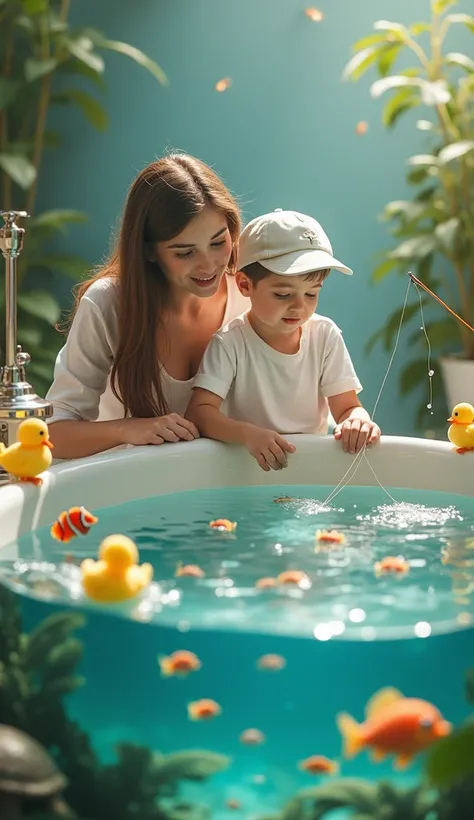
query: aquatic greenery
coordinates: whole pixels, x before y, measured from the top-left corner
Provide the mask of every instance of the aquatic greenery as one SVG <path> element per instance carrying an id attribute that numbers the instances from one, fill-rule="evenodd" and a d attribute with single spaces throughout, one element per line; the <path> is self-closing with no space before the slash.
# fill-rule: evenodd
<path id="1" fill-rule="evenodd" d="M 92 746 L 91 739 L 78 723 L 69 718 L 63 703 L 63 697 L 76 691 L 86 680 L 77 674 L 77 667 L 82 658 L 83 644 L 73 634 L 85 624 L 81 613 L 70 612 L 54 614 L 44 620 L 28 635 L 23 633 L 19 610 L 14 594 L 0 586 L 0 722 L 14 726 L 25 731 L 46 747 L 70 782 L 65 794 L 66 803 L 77 813 L 77 820 L 183 820 L 206 820 L 206 808 L 179 800 L 179 780 L 203 781 L 230 765 L 230 758 L 205 750 L 189 750 L 166 755 L 138 745 L 123 743 L 116 749 L 117 761 L 110 765 L 102 765 Z M 54 820 L 43 813 L 35 816 L 35 820 Z"/>

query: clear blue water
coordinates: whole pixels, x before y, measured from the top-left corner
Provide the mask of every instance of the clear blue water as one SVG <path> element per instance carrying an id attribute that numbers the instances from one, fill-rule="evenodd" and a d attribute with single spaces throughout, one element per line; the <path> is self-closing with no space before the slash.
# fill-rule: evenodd
<path id="1" fill-rule="evenodd" d="M 409 696 L 421 697 L 435 704 L 447 719 L 458 725 L 470 714 L 464 691 L 465 672 L 474 665 L 474 498 L 390 489 L 399 506 L 394 506 L 380 490 L 353 487 L 345 489 L 330 508 L 321 506 L 331 487 L 282 487 L 225 489 L 162 496 L 94 512 L 100 521 L 89 533 L 64 547 L 51 539 L 48 527 L 17 541 L 18 560 L 0 562 L 2 582 L 19 593 L 26 632 L 52 612 L 63 611 L 66 605 L 84 612 L 88 623 L 78 634 L 86 649 L 79 671 L 88 683 L 67 699 L 67 711 L 90 735 L 103 763 L 113 761 L 118 742 L 136 742 L 167 753 L 187 749 L 209 749 L 232 757 L 231 767 L 204 783 L 182 783 L 182 799 L 208 806 L 219 820 L 275 813 L 299 789 L 325 781 L 298 770 L 298 762 L 315 753 L 342 762 L 342 776 L 389 779 L 403 785 L 419 781 L 422 759 L 406 772 L 394 774 L 390 760 L 374 766 L 364 752 L 352 761 L 342 761 L 336 714 L 344 709 L 362 721 L 366 701 L 380 688 L 393 685 Z M 104 609 L 85 600 L 77 590 L 77 566 L 62 563 L 69 552 L 75 561 L 96 556 L 101 539 L 115 531 L 131 536 L 140 548 L 140 560 L 153 563 L 157 585 L 148 608 L 133 604 Z M 203 668 L 186 679 L 162 679 L 156 656 L 182 649 L 195 651 Z M 301 569 L 312 579 L 310 589 L 255 590 L 256 580 L 288 569 Z M 411 565 L 408 576 L 376 578 L 372 566 L 385 555 L 403 555 Z M 210 723 L 188 720 L 187 703 L 209 697 L 219 702 L 223 713 Z M 345 547 L 315 553 L 315 530 L 336 528 L 347 536 Z M 285 658 L 285 667 L 276 673 L 257 669 L 258 657 L 273 652 Z M 175 578 L 177 562 L 199 564 L 206 573 L 202 580 Z M 238 736 L 249 727 L 263 731 L 267 741 L 258 747 L 242 746 Z M 228 535 L 209 530 L 208 522 L 220 516 L 238 522 L 236 534 Z M 276 497 L 290 495 L 298 500 L 282 504 L 273 503 Z M 227 808 L 227 800 L 239 800 L 240 810 Z"/>

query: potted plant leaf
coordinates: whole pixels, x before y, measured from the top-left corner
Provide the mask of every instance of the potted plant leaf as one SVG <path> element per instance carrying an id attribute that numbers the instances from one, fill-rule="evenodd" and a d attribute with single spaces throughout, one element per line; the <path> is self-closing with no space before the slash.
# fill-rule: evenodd
<path id="1" fill-rule="evenodd" d="M 474 16 L 456 8 L 459 0 L 431 0 L 429 19 L 409 25 L 383 20 L 375 21 L 373 33 L 354 44 L 352 57 L 344 69 L 343 79 L 356 81 L 371 68 L 375 68 L 379 76 L 370 89 L 373 100 L 391 94 L 383 109 L 382 120 L 388 130 L 409 112 L 426 143 L 420 152 L 408 159 L 407 181 L 413 192 L 410 199 L 388 202 L 381 217 L 389 226 L 396 243 L 383 254 L 371 276 L 376 284 L 392 273 L 406 277 L 409 269 L 469 324 L 474 325 L 474 58 L 474 39 L 468 53 L 452 50 L 452 33 L 461 26 L 468 41 L 474 30 Z M 444 310 L 426 293 L 420 291 L 422 307 L 426 307 L 426 330 L 433 352 L 442 372 L 450 408 L 460 401 L 474 402 L 474 332 Z M 413 327 L 409 340 L 411 348 L 419 354 L 403 367 L 400 377 L 401 394 L 407 394 L 427 378 L 426 338 L 420 331 L 420 305 L 416 298 L 409 303 L 403 320 Z M 368 349 L 380 341 L 388 351 L 392 349 L 401 317 L 401 307 L 396 309 L 368 343 Z M 419 423 L 427 412 L 425 400 L 419 414 Z"/>
<path id="2" fill-rule="evenodd" d="M 72 254 L 53 252 L 55 237 L 64 233 L 71 224 L 85 221 L 88 215 L 76 210 L 54 210 L 38 213 L 36 208 L 38 183 L 45 151 L 53 150 L 61 144 L 61 134 L 48 126 L 48 114 L 53 107 L 60 106 L 67 111 L 70 106 L 78 107 L 92 126 L 102 131 L 107 128 L 107 114 L 97 94 L 104 90 L 105 63 L 102 54 L 107 51 L 113 51 L 129 58 L 150 72 L 163 86 L 168 82 L 161 67 L 133 45 L 108 39 L 104 33 L 92 27 L 75 28 L 70 21 L 71 0 L 0 0 L 0 210 L 26 210 L 31 217 L 26 224 L 27 235 L 23 251 L 18 262 L 18 313 L 19 341 L 33 357 L 27 377 L 39 394 L 43 395 L 51 383 L 55 358 L 62 341 L 55 328 L 60 316 L 60 307 L 54 293 L 57 277 L 64 277 L 75 284 L 85 274 L 90 263 Z M 0 265 L 0 315 L 4 314 L 4 270 Z"/>

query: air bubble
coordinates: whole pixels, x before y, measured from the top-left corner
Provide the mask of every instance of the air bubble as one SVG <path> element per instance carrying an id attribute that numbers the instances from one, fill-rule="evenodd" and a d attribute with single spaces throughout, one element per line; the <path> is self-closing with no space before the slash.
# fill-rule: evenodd
<path id="1" fill-rule="evenodd" d="M 429 370 L 428 375 L 430 376 L 428 377 L 433 377 L 434 375 L 434 370 Z"/>
<path id="2" fill-rule="evenodd" d="M 427 404 L 427 409 L 431 410 L 432 408 L 432 404 L 430 403 Z"/>

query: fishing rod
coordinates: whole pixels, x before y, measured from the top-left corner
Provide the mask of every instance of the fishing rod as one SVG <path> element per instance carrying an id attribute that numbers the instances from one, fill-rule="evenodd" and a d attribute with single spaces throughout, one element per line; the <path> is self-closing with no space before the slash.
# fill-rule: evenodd
<path id="1" fill-rule="evenodd" d="M 430 295 L 450 313 L 460 322 L 465 326 L 471 331 L 474 332 L 474 328 L 466 321 L 461 317 L 453 310 L 436 294 L 432 291 L 419 279 L 410 271 L 408 275 L 412 281 L 415 285 L 420 287 L 426 292 Z"/>

